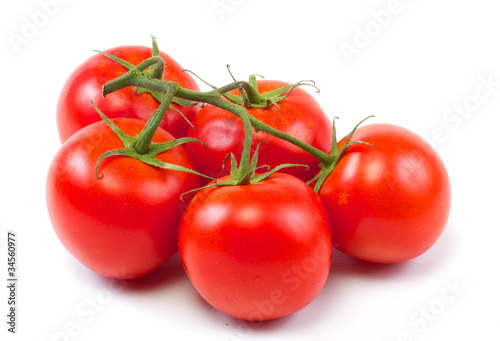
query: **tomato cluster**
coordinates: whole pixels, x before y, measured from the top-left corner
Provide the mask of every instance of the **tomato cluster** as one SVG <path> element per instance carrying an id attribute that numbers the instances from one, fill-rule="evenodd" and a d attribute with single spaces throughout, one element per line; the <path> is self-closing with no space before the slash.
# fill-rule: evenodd
<path id="1" fill-rule="evenodd" d="M 441 158 L 420 136 L 404 128 L 389 124 L 370 124 L 356 129 L 337 143 L 334 122 L 330 121 L 316 100 L 298 84 L 251 79 L 200 93 L 196 80 L 168 55 L 159 51 L 153 38 L 153 47 L 123 46 L 97 54 L 81 64 L 69 77 L 60 94 L 57 110 L 57 122 L 62 145 L 49 168 L 46 192 L 48 212 L 56 235 L 67 250 L 86 267 L 103 276 L 130 280 L 151 273 L 178 251 L 188 277 L 199 294 L 216 309 L 239 319 L 259 321 L 287 316 L 305 307 L 319 294 L 330 273 L 333 248 L 364 261 L 387 263 L 406 261 L 425 253 L 440 236 L 447 222 L 451 199 L 449 178 Z"/>

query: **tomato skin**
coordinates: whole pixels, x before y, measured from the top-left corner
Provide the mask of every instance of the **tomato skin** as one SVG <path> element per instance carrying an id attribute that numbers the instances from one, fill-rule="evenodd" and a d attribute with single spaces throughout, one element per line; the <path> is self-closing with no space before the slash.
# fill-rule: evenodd
<path id="1" fill-rule="evenodd" d="M 326 212 L 319 198 L 314 191 L 298 178 L 285 174 L 276 173 L 266 180 L 255 185 L 214 187 L 200 191 L 187 206 L 179 227 L 179 250 L 181 259 L 188 275 L 195 288 L 206 301 L 221 312 L 243 320 L 261 321 L 287 316 L 303 308 L 315 298 L 323 287 L 330 269 L 332 250 L 330 226 Z"/>
<path id="2" fill-rule="evenodd" d="M 228 174 L 221 169 L 225 156 L 232 152 L 239 158 L 243 149 L 244 128 L 240 118 L 224 110 L 211 105 L 207 105 L 202 108 L 193 121 L 194 129 L 189 127 L 188 136 L 200 139 L 206 143 L 208 150 L 204 146 L 188 145 L 186 149 L 199 171 L 217 178 Z M 249 114 L 272 127 L 295 137 L 325 152 L 329 152 L 331 147 L 332 129 L 332 124 L 315 99 L 304 90 L 297 87 L 292 91 L 288 97 L 278 103 L 279 108 L 275 106 L 266 109 L 256 108 L 247 109 Z M 289 163 L 309 165 L 309 171 L 302 167 L 294 167 L 281 170 L 281 171 L 295 176 L 305 181 L 311 180 L 318 170 L 319 162 L 310 154 L 286 141 L 280 139 L 261 131 L 257 132 L 254 130 L 252 142 L 252 155 L 260 141 L 267 141 L 259 146 L 259 165 L 268 165 L 272 168 L 280 164 Z M 268 80 L 257 81 L 259 92 L 264 93 L 289 85 L 284 82 Z M 227 159 L 224 169 L 229 169 L 230 163 Z"/>
<path id="3" fill-rule="evenodd" d="M 128 157 L 114 156 L 104 159 L 99 166 L 98 172 L 103 178 L 97 179 L 94 170 L 98 157 L 106 151 L 122 148 L 123 144 L 102 120 L 80 130 L 64 143 L 52 161 L 47 177 L 46 194 L 48 212 L 54 229 L 61 242 L 74 257 L 87 267 L 100 275 L 112 278 L 130 279 L 146 275 L 160 266 L 177 251 L 177 232 L 184 205 L 180 200 L 180 194 L 199 186 L 199 180 L 196 175 L 153 167 Z M 160 160 L 190 168 L 194 168 L 183 148 L 179 146 L 157 155 Z M 115 124 L 126 133 L 132 136 L 137 135 L 146 122 L 136 119 L 114 119 Z M 152 142 L 167 142 L 174 138 L 168 133 L 159 127 Z"/>
<path id="4" fill-rule="evenodd" d="M 356 144 L 348 147 L 335 169 L 326 180 L 319 194 L 328 212 L 332 229 L 332 238 L 334 247 L 343 252 L 360 259 L 381 263 L 393 263 L 405 261 L 416 257 L 427 251 L 437 240 L 445 228 L 449 214 L 451 201 L 451 192 L 449 178 L 443 162 L 437 153 L 423 138 L 404 128 L 388 124 L 372 124 L 358 128 L 352 137 L 352 141 L 359 140 L 373 145 Z M 338 142 L 340 147 L 345 143 L 345 138 Z"/>
<path id="5" fill-rule="evenodd" d="M 98 114 L 91 104 L 91 100 L 110 118 L 137 118 L 146 121 L 149 117 L 159 106 L 159 102 L 149 93 L 136 94 L 133 87 L 128 87 L 102 97 L 102 88 L 104 84 L 126 73 L 127 69 L 116 62 L 99 53 L 85 61 L 75 69 L 66 81 L 60 93 L 57 106 L 57 126 L 61 142 L 65 141 L 76 132 L 85 126 L 101 120 Z M 192 90 L 200 91 L 194 79 L 187 72 L 182 73 L 182 68 L 174 59 L 160 51 L 160 55 L 165 61 L 165 68 L 163 79 L 177 82 L 182 87 Z M 120 46 L 104 51 L 136 65 L 151 57 L 152 49 L 147 47 L 139 46 Z M 189 125 L 180 114 L 172 110 L 168 110 L 160 126 L 177 138 L 186 135 Z M 172 103 L 172 107 L 182 112 L 191 121 L 199 110 L 199 106 L 185 107 Z"/>

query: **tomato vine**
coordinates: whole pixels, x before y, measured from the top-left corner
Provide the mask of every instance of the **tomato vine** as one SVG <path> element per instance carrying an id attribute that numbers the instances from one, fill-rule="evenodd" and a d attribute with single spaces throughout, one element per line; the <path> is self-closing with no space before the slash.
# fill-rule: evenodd
<path id="1" fill-rule="evenodd" d="M 127 73 L 103 85 L 102 94 L 105 96 L 120 89 L 132 86 L 138 89 L 146 89 L 151 92 L 164 94 L 169 93 L 173 100 L 188 105 L 194 105 L 198 103 L 213 105 L 232 113 L 241 119 L 245 128 L 245 139 L 242 157 L 236 171 L 231 169 L 231 184 L 239 184 L 250 183 L 249 176 L 255 169 L 249 168 L 256 165 L 256 159 L 251 160 L 250 150 L 252 127 L 257 131 L 262 131 L 281 139 L 289 142 L 314 156 L 320 163 L 320 171 L 309 183 L 315 183 L 315 191 L 319 192 L 322 184 L 335 167 L 347 147 L 357 143 L 365 143 L 361 141 L 350 141 L 339 150 L 337 144 L 335 122 L 333 122 L 333 137 L 331 151 L 327 153 L 312 146 L 297 138 L 283 132 L 268 125 L 247 113 L 245 107 L 268 107 L 278 105 L 295 87 L 309 83 L 301 82 L 287 86 L 265 94 L 259 94 L 255 81 L 255 75 L 250 76 L 249 81 L 234 81 L 221 87 L 216 87 L 205 82 L 214 89 L 206 92 L 195 91 L 183 88 L 173 81 L 162 80 L 145 73 L 146 68 L 153 66 L 161 69 L 162 63 L 157 56 L 153 56 L 135 67 L 131 67 Z M 231 90 L 238 90 L 245 95 L 241 97 L 228 94 Z M 285 164 L 275 170 L 291 166 L 299 166 L 296 164 Z M 259 181 L 267 176 L 264 176 L 254 181 Z M 363 120 L 355 127 L 350 136 L 359 125 Z M 232 162 L 233 168 L 236 166 L 236 162 Z"/>

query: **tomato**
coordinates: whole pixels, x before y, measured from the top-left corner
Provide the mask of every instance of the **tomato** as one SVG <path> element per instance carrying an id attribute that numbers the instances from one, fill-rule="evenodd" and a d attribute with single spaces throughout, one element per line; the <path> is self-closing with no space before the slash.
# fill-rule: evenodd
<path id="1" fill-rule="evenodd" d="M 334 247 L 347 254 L 367 261 L 383 263 L 392 263 L 404 261 L 417 257 L 427 251 L 437 240 L 444 230 L 449 215 L 451 199 L 450 182 L 445 166 L 437 153 L 423 138 L 404 128 L 388 124 L 371 124 L 357 129 L 351 140 L 364 141 L 373 145 L 355 144 L 348 147 L 334 170 L 328 177 L 318 193 L 327 209 L 332 229 L 332 238 Z M 346 142 L 345 138 L 339 142 L 339 148 Z"/>
<path id="2" fill-rule="evenodd" d="M 186 145 L 186 149 L 200 172 L 217 178 L 227 174 L 221 169 L 225 156 L 232 152 L 239 158 L 243 148 L 243 140 L 244 130 L 241 119 L 226 111 L 211 105 L 207 105 L 202 108 L 193 121 L 194 129 L 189 127 L 188 136 L 199 139 L 207 145 L 208 149 L 201 145 Z M 332 124 L 315 99 L 303 89 L 294 88 L 287 98 L 277 103 L 279 107 L 275 106 L 266 109 L 258 108 L 250 108 L 246 110 L 252 116 L 274 128 L 299 139 L 325 152 L 329 152 L 331 146 L 332 130 Z M 293 144 L 260 131 L 253 134 L 252 147 L 252 154 L 260 141 L 267 141 L 259 146 L 259 165 L 267 165 L 273 168 L 279 164 L 292 163 L 308 165 L 309 169 L 302 167 L 293 167 L 282 170 L 282 172 L 291 174 L 300 178 L 305 181 L 311 180 L 317 172 L 319 162 L 311 155 Z M 260 93 L 266 93 L 290 84 L 279 81 L 261 80 L 256 82 Z M 229 169 L 229 160 L 227 160 L 225 169 Z"/>
<path id="3" fill-rule="evenodd" d="M 63 142 L 80 129 L 94 122 L 100 121 L 100 117 L 90 103 L 91 99 L 110 118 L 138 118 L 146 121 L 149 117 L 159 106 L 159 102 L 149 93 L 136 94 L 133 87 L 128 87 L 110 94 L 103 98 L 102 94 L 102 85 L 124 74 L 129 70 L 123 66 L 102 54 L 98 53 L 85 61 L 75 69 L 66 81 L 60 93 L 57 108 L 57 124 L 60 140 Z M 164 79 L 177 82 L 180 86 L 192 90 L 199 90 L 195 81 L 188 73 L 182 72 L 182 68 L 174 59 L 160 51 L 160 55 L 165 61 Z M 104 51 L 137 66 L 152 55 L 152 48 L 137 46 L 121 46 Z M 168 110 L 160 126 L 177 138 L 186 135 L 189 125 L 181 115 L 173 110 Z M 183 113 L 190 121 L 199 110 L 199 106 L 189 107 L 181 106 L 172 102 L 171 106 Z"/>
<path id="4" fill-rule="evenodd" d="M 97 170 L 100 178 L 96 177 L 95 167 L 98 159 L 106 151 L 123 148 L 123 143 L 102 120 L 80 130 L 64 143 L 52 161 L 47 177 L 46 192 L 47 207 L 53 227 L 59 239 L 69 252 L 84 265 L 100 275 L 113 278 L 128 279 L 139 277 L 150 273 L 161 265 L 177 251 L 177 232 L 184 205 L 180 200 L 180 194 L 200 186 L 198 176 L 192 174 L 150 166 L 130 157 L 114 156 L 103 159 Z M 179 146 L 161 153 L 157 157 L 162 161 L 183 166 L 187 168 L 194 168 L 183 147 Z M 130 136 L 136 136 L 146 124 L 143 120 L 126 118 L 112 120 L 120 129 Z M 153 136 L 153 142 L 167 142 L 174 138 L 160 127 Z"/>
<path id="5" fill-rule="evenodd" d="M 211 187 L 198 192 L 186 208 L 179 227 L 179 251 L 182 262 L 194 287 L 207 302 L 220 311 L 234 317 L 247 320 L 260 321 L 287 316 L 303 308 L 315 298 L 323 287 L 329 272 L 332 252 L 331 235 L 327 214 L 317 194 L 301 180 L 288 174 L 275 173 L 265 180 L 256 184 L 218 187 Z"/>

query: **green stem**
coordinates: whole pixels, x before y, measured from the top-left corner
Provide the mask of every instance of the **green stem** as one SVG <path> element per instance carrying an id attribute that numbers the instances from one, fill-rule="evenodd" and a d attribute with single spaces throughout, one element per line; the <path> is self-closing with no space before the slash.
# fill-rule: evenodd
<path id="1" fill-rule="evenodd" d="M 246 117 L 248 116 L 252 126 L 254 127 L 256 131 L 262 131 L 291 143 L 311 154 L 321 162 L 321 163 L 326 164 L 330 163 L 332 159 L 330 155 L 292 136 L 278 130 L 270 126 L 250 115 L 244 109 Z M 228 110 L 221 106 L 231 102 L 217 98 L 217 102 L 213 102 L 215 98 L 210 94 L 214 92 L 198 92 L 181 88 L 180 88 L 176 95 L 176 96 L 190 100 L 212 104 L 213 105 Z M 242 87 L 246 90 L 253 87 L 247 82 L 240 81 L 232 83 L 218 89 L 217 93 L 223 93 L 238 88 Z M 240 109 L 243 108 L 238 105 L 234 105 Z M 235 114 L 239 117 L 242 116 Z"/>
<path id="2" fill-rule="evenodd" d="M 165 70 L 165 64 L 163 60 L 163 58 L 161 58 L 163 62 L 163 63 L 159 61 L 159 62 L 154 65 L 151 66 L 148 71 L 150 73 L 147 75 L 153 78 L 162 80 L 161 79 L 163 78 L 163 74 Z M 151 36 L 152 40 L 152 56 L 159 56 L 160 52 L 154 36 Z"/>
<path id="3" fill-rule="evenodd" d="M 252 116 L 250 116 L 250 120 L 252 124 L 256 131 L 263 131 L 270 135 L 274 136 L 291 143 L 304 150 L 315 157 L 319 161 L 323 164 L 329 164 L 333 158 L 329 154 L 322 151 L 292 136 L 273 128 Z"/>
<path id="4" fill-rule="evenodd" d="M 196 100 L 211 104 L 234 114 L 242 120 L 244 127 L 244 143 L 241 157 L 236 176 L 237 179 L 232 180 L 242 181 L 250 172 L 251 144 L 252 146 L 252 126 L 248 112 L 243 107 L 225 100 L 219 97 L 208 95 L 202 100 L 196 96 L 196 98 L 187 98 L 185 99 Z M 182 90 L 178 91 L 182 93 Z"/>
<path id="5" fill-rule="evenodd" d="M 145 86 L 145 88 L 158 91 L 165 93 L 168 83 L 173 83 L 150 77 L 142 75 L 143 71 L 150 66 L 155 65 L 160 65 L 160 69 L 165 67 L 164 61 L 160 56 L 149 58 L 134 68 L 123 75 L 107 83 L 103 86 L 102 95 L 105 96 L 108 94 L 129 86 L 136 86 L 143 87 L 135 83 L 143 83 L 137 80 L 145 79 L 149 80 L 148 84 L 153 83 L 159 83 L 162 85 L 156 84 L 153 87 L 149 86 Z"/>
<path id="6" fill-rule="evenodd" d="M 253 96 L 259 96 L 258 90 L 248 82 L 244 81 L 237 81 L 216 89 L 206 92 L 200 92 L 186 89 L 179 87 L 174 96 L 192 101 L 207 103 L 221 108 L 231 112 L 245 121 L 245 116 L 250 120 L 250 124 L 258 131 L 262 131 L 291 143 L 306 151 L 312 155 L 325 165 L 331 163 L 332 157 L 328 154 L 292 136 L 273 128 L 261 121 L 249 115 L 243 107 L 221 98 L 221 94 L 237 89 L 244 89 L 249 96 L 250 101 Z M 172 83 L 177 84 L 177 83 L 150 78 L 137 71 L 132 70 L 124 75 L 105 84 L 103 88 L 103 96 L 120 89 L 130 86 L 136 86 L 164 93 L 167 91 L 167 87 Z M 245 153 L 242 157 L 242 162 L 247 159 L 247 155 L 244 148 Z M 244 139 L 249 139 L 246 135 Z M 248 160 L 250 156 L 248 152 Z"/>
<path id="7" fill-rule="evenodd" d="M 148 120 L 144 128 L 137 137 L 137 141 L 134 146 L 138 154 L 143 155 L 147 153 L 151 144 L 153 137 L 170 105 L 176 90 L 175 83 L 169 83 L 166 89 L 165 96 L 162 102 L 155 112 L 151 116 Z"/>
<path id="8" fill-rule="evenodd" d="M 151 66 L 156 65 L 156 67 L 163 71 L 165 67 L 165 62 L 162 57 L 158 56 L 152 56 L 141 63 L 135 67 L 135 69 L 141 72 L 142 72 L 146 69 Z"/>

